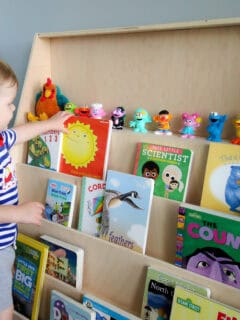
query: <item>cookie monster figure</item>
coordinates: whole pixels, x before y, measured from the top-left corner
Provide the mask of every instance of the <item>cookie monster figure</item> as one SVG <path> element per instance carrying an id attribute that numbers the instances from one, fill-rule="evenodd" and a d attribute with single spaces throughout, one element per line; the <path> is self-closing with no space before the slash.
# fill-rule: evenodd
<path id="1" fill-rule="evenodd" d="M 140 132 L 145 133 L 149 131 L 145 128 L 146 123 L 147 124 L 152 122 L 152 119 L 148 112 L 145 109 L 139 108 L 135 110 L 134 115 L 134 120 L 130 121 L 129 125 L 134 128 L 133 131 L 136 132 Z"/>
<path id="2" fill-rule="evenodd" d="M 226 184 L 225 191 L 225 198 L 226 202 L 230 207 L 230 211 L 236 212 L 240 212 L 240 209 L 238 209 L 240 206 L 240 166 L 234 165 L 231 166 L 231 171 Z"/>
<path id="3" fill-rule="evenodd" d="M 216 142 L 220 142 L 222 141 L 221 137 L 224 124 L 227 119 L 227 115 L 221 115 L 216 112 L 211 112 L 208 119 L 209 121 L 209 125 L 207 126 L 207 130 L 209 134 L 209 135 L 207 138 L 207 140 Z"/>

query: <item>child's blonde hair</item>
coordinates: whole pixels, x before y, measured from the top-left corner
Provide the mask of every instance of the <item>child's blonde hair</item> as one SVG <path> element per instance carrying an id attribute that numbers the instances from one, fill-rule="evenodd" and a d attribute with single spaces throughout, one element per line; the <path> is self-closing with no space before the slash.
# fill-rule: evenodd
<path id="1" fill-rule="evenodd" d="M 0 61 L 0 85 L 6 82 L 9 82 L 12 86 L 17 85 L 18 87 L 18 82 L 17 77 L 15 73 L 12 69 L 8 64 L 1 60 Z"/>

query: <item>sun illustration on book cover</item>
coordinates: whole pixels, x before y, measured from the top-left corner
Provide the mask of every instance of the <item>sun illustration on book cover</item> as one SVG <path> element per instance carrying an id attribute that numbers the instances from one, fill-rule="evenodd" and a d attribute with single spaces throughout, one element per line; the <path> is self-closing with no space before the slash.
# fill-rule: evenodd
<path id="1" fill-rule="evenodd" d="M 69 123 L 68 126 L 69 134 L 64 134 L 63 139 L 62 151 L 64 159 L 65 159 L 66 163 L 71 165 L 78 169 L 78 167 L 87 167 L 90 162 L 94 161 L 97 150 L 98 150 L 97 145 L 97 136 L 93 132 L 90 127 L 90 125 L 86 125 L 78 121 L 74 123 Z"/>

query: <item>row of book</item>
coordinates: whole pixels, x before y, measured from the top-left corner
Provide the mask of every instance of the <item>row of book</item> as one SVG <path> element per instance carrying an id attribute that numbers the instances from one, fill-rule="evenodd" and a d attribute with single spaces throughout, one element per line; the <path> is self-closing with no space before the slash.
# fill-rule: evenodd
<path id="1" fill-rule="evenodd" d="M 150 320 L 173 320 L 198 319 L 203 320 L 220 319 L 240 319 L 240 311 L 228 305 L 223 304 L 215 300 L 211 299 L 211 291 L 209 288 L 146 265 L 146 273 L 142 304 L 140 317 L 132 314 L 100 298 L 88 293 L 83 293 L 81 301 L 77 301 L 69 297 L 56 289 L 51 291 L 49 318 L 51 320 L 69 319 L 104 320 L 108 319 L 119 320 L 133 320 L 137 319 Z M 25 319 L 37 320 L 39 315 L 40 303 L 45 277 L 45 272 L 50 276 L 62 281 L 67 285 L 75 287 L 82 292 L 82 280 L 84 272 L 83 266 L 84 252 L 81 248 L 72 245 L 47 235 L 42 235 L 39 240 L 34 239 L 29 236 L 20 233 L 17 240 L 17 244 L 15 268 L 13 280 L 13 291 L 14 307 L 17 314 Z"/>

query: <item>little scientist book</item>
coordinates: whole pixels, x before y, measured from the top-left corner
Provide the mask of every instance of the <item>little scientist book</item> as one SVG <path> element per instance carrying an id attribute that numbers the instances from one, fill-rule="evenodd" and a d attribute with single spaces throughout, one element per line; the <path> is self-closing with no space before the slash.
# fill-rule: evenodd
<path id="1" fill-rule="evenodd" d="M 181 203 L 179 209 L 177 227 L 176 254 L 175 264 L 190 271 L 234 287 L 240 289 L 240 217 L 190 204 L 185 203 Z"/>
<path id="2" fill-rule="evenodd" d="M 138 143 L 133 173 L 136 175 L 154 179 L 155 184 L 154 189 L 154 195 L 178 201 L 185 201 L 188 185 L 193 156 L 193 151 L 189 149 L 169 146 L 146 143 Z"/>
<path id="3" fill-rule="evenodd" d="M 152 179 L 137 176 L 113 170 L 108 170 L 107 175 L 101 226 L 100 233 L 100 237 L 108 241 L 142 253 L 145 253 L 148 230 L 151 206 L 152 202 L 154 183 Z"/>
<path id="4" fill-rule="evenodd" d="M 229 143 L 210 143 L 209 148 L 205 172 L 203 188 L 201 200 L 201 206 L 229 213 L 240 216 L 240 146 Z"/>

